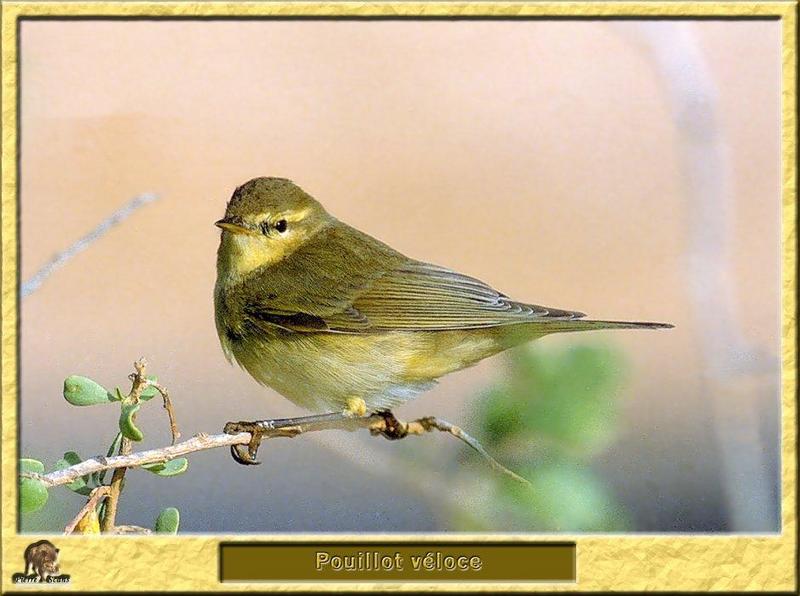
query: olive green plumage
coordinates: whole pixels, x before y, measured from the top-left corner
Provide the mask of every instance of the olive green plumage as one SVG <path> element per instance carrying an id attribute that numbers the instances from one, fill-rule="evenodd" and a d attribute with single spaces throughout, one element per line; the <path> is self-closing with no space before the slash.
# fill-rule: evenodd
<path id="1" fill-rule="evenodd" d="M 319 203 L 289 180 L 278 178 L 255 178 L 237 189 L 230 201 L 224 218 L 217 223 L 223 230 L 218 256 L 215 296 L 216 323 L 223 349 L 258 381 L 270 386 L 299 405 L 319 412 L 343 409 L 351 399 L 363 399 L 369 410 L 393 407 L 431 386 L 440 376 L 468 366 L 508 348 L 554 332 L 617 328 L 647 328 L 670 327 L 659 323 L 599 321 L 582 319 L 583 313 L 516 302 L 474 278 L 441 267 L 411 259 L 329 215 Z"/>

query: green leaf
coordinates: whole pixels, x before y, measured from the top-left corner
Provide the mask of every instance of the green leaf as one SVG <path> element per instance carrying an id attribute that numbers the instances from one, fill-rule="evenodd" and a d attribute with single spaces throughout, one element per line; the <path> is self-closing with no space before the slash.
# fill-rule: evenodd
<path id="1" fill-rule="evenodd" d="M 20 499 L 20 511 L 24 513 L 34 512 L 44 506 L 48 498 L 47 489 L 39 479 L 25 478 L 20 477 L 19 481 Z M 19 461 L 19 472 L 43 474 L 45 470 L 43 462 L 30 458 L 21 458 Z"/>
<path id="2" fill-rule="evenodd" d="M 140 404 L 136 403 L 137 404 L 127 404 L 122 406 L 121 413 L 119 420 L 119 427 L 122 435 L 132 441 L 141 441 L 143 438 L 143 434 L 140 429 L 136 426 L 134 421 L 135 415 L 140 408 Z"/>
<path id="3" fill-rule="evenodd" d="M 142 468 L 160 476 L 165 477 L 174 476 L 182 473 L 186 471 L 188 467 L 188 460 L 182 457 L 167 461 L 143 465 Z"/>
<path id="4" fill-rule="evenodd" d="M 86 496 L 90 495 L 92 491 L 91 487 L 87 485 L 77 486 L 74 489 L 73 487 L 77 483 L 71 483 L 66 487 L 74 492 L 81 495 Z"/>
<path id="5" fill-rule="evenodd" d="M 115 396 L 111 395 L 106 389 L 94 381 L 85 377 L 73 375 L 65 379 L 63 391 L 64 398 L 72 405 L 83 406 L 108 403 L 116 401 Z"/>
<path id="6" fill-rule="evenodd" d="M 111 398 L 115 401 L 123 401 L 125 397 L 122 392 L 120 388 L 117 386 L 115 388 L 114 394 L 111 394 Z"/>
<path id="7" fill-rule="evenodd" d="M 159 394 L 158 390 L 151 386 L 146 386 L 142 391 L 140 397 L 141 401 L 147 401 Z M 157 382 L 157 377 L 149 375 L 146 378 L 151 381 Z"/>
<path id="8" fill-rule="evenodd" d="M 178 530 L 180 518 L 179 512 L 176 508 L 170 507 L 162 510 L 156 520 L 154 528 L 156 533 L 176 534 Z"/>
<path id="9" fill-rule="evenodd" d="M 37 473 L 41 474 L 44 473 L 44 464 L 37 460 L 29 458 L 21 458 L 19 461 L 19 468 L 20 472 L 24 472 Z"/>
<path id="10" fill-rule="evenodd" d="M 122 432 L 117 433 L 108 450 L 106 457 L 110 457 L 118 453 L 121 445 L 122 439 Z"/>
<path id="11" fill-rule="evenodd" d="M 118 453 L 119 451 L 122 440 L 122 432 L 117 433 L 108 450 L 106 457 L 110 457 Z M 97 481 L 98 486 L 103 483 L 105 479 L 107 470 L 103 470 L 99 475 Z"/>
<path id="12" fill-rule="evenodd" d="M 89 495 L 92 489 L 89 485 L 91 475 L 85 475 L 66 485 L 67 488 L 81 495 Z M 55 470 L 62 470 L 77 464 L 84 460 L 75 452 L 70 451 L 63 454 L 63 458 L 57 461 L 55 465 Z"/>
<path id="13" fill-rule="evenodd" d="M 19 478 L 19 504 L 21 513 L 29 513 L 34 512 L 44 507 L 48 499 L 48 492 L 45 486 L 40 480 L 31 478 Z"/>
<path id="14" fill-rule="evenodd" d="M 64 467 L 73 466 L 71 465 L 76 465 L 82 461 L 83 461 L 81 457 L 74 451 L 69 451 L 64 453 L 62 460 L 58 461 L 65 461 L 68 465 Z"/>

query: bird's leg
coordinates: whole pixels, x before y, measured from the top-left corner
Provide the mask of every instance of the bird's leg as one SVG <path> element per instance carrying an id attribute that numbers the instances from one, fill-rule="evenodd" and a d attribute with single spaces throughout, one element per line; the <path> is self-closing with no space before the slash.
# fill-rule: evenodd
<path id="1" fill-rule="evenodd" d="M 223 429 L 226 434 L 250 433 L 251 441 L 246 445 L 239 444 L 231 446 L 231 455 L 236 462 L 245 465 L 256 465 L 261 463 L 256 458 L 258 449 L 264 437 L 292 437 L 310 430 L 319 430 L 327 428 L 341 428 L 344 421 L 354 420 L 362 416 L 356 411 L 349 410 L 324 414 L 290 418 L 253 421 L 228 422 Z"/>
<path id="2" fill-rule="evenodd" d="M 367 406 L 365 400 L 359 397 L 352 397 L 346 399 L 346 406 L 343 414 L 349 417 L 362 417 L 366 415 L 367 411 Z"/>

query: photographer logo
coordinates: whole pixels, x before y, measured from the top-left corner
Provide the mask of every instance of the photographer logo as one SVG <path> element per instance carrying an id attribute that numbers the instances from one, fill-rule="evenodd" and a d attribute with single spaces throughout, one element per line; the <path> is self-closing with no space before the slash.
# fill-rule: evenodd
<path id="1" fill-rule="evenodd" d="M 24 572 L 12 574 L 12 583 L 19 584 L 32 583 L 65 584 L 70 582 L 70 576 L 61 573 L 58 560 L 60 550 L 51 542 L 47 540 L 41 540 L 29 545 L 24 552 Z"/>

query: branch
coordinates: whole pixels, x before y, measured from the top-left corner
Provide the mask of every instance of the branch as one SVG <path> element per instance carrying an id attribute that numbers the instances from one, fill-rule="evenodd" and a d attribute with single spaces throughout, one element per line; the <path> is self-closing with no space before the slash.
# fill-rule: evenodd
<path id="1" fill-rule="evenodd" d="M 447 433 L 459 439 L 486 459 L 493 469 L 529 487 L 529 482 L 508 469 L 491 457 L 477 440 L 458 427 L 436 417 L 425 417 L 407 423 L 396 420 L 391 414 L 374 414 L 362 417 L 327 419 L 312 416 L 305 422 L 300 418 L 264 421 L 261 440 L 283 437 L 294 437 L 301 434 L 326 430 L 341 430 L 354 431 L 360 429 L 368 429 L 372 435 L 379 435 L 393 439 L 399 439 L 414 435 L 421 435 L 435 430 Z M 215 448 L 250 444 L 252 436 L 248 431 L 235 434 L 224 434 L 210 435 L 201 433 L 186 441 L 166 447 L 111 457 L 96 456 L 70 467 L 47 474 L 23 473 L 22 476 L 38 479 L 48 488 L 70 483 L 83 476 L 109 469 L 140 467 L 147 464 L 162 463 L 180 456 Z"/>
<path id="2" fill-rule="evenodd" d="M 146 384 L 153 387 L 161 394 L 163 401 L 163 406 L 167 413 L 169 420 L 171 434 L 172 440 L 171 444 L 174 445 L 181 434 L 178 429 L 174 408 L 170 399 L 168 391 L 165 387 L 154 381 L 145 378 L 144 380 Z"/>
<path id="3" fill-rule="evenodd" d="M 68 484 L 83 476 L 102 471 L 130 467 L 141 467 L 142 465 L 163 462 L 188 454 L 210 449 L 238 444 L 247 444 L 250 440 L 250 433 L 244 433 L 234 435 L 222 434 L 211 436 L 201 433 L 189 440 L 167 447 L 111 457 L 97 456 L 83 461 L 76 465 L 46 474 L 20 473 L 21 476 L 39 479 L 47 488 Z"/>
<path id="4" fill-rule="evenodd" d="M 111 490 L 109 486 L 99 486 L 92 491 L 90 497 L 87 502 L 66 527 L 63 534 L 67 535 L 72 534 L 82 519 L 92 511 L 99 503 L 102 499 L 108 496 Z"/>
<path id="5" fill-rule="evenodd" d="M 61 252 L 57 253 L 41 268 L 35 273 L 33 277 L 21 284 L 20 293 L 21 298 L 28 296 L 38 289 L 46 279 L 75 256 L 86 249 L 109 231 L 113 227 L 127 218 L 135 211 L 148 203 L 155 201 L 158 197 L 152 193 L 145 193 L 135 197 L 97 225 L 94 229 Z"/>
<path id="6" fill-rule="evenodd" d="M 409 423 L 409 434 L 421 434 L 435 429 L 440 431 L 449 433 L 466 444 L 484 458 L 493 470 L 508 477 L 513 480 L 526 486 L 532 488 L 531 483 L 526 479 L 520 476 L 504 466 L 488 453 L 479 441 L 467 433 L 461 428 L 443 420 L 433 417 L 426 417 Z M 420 432 L 416 432 L 411 428 L 418 424 L 421 428 Z"/>
<path id="7" fill-rule="evenodd" d="M 102 532 L 109 533 L 114 529 L 119 500 L 127 467 L 118 467 L 114 471 L 110 485 L 104 514 L 100 522 Z M 140 400 L 141 394 L 150 382 L 146 377 L 147 362 L 143 357 L 134 363 L 135 372 L 128 376 L 133 384 L 128 398 L 136 403 Z M 132 453 L 132 441 L 123 435 L 118 453 L 123 456 Z M 169 401 L 167 394 L 163 392 L 164 398 L 164 405 L 169 414 L 171 427 L 173 431 L 173 445 L 175 441 L 175 429 L 173 425 L 173 412 L 171 406 L 167 408 Z"/>

